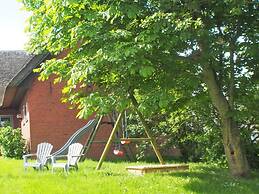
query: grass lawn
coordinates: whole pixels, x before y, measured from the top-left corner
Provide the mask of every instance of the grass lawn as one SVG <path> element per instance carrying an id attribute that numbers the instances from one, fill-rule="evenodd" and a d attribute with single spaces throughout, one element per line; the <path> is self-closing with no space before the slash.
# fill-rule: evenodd
<path id="1" fill-rule="evenodd" d="M 31 169 L 26 172 L 23 169 L 23 162 L 20 160 L 16 160 L 0 159 L 0 194 L 12 194 L 16 193 L 33 194 L 69 194 L 73 193 L 78 194 L 92 194 L 96 193 L 105 194 L 128 193 L 151 194 L 179 193 L 183 194 L 188 193 L 200 193 L 239 194 L 259 193 L 259 172 L 253 172 L 249 180 L 241 179 L 237 180 L 230 177 L 227 170 L 203 164 L 190 164 L 190 170 L 183 172 L 152 174 L 148 174 L 144 176 L 135 176 L 127 173 L 125 167 L 129 165 L 136 165 L 136 163 L 127 163 L 123 162 L 119 163 L 115 163 L 105 162 L 101 171 L 96 171 L 94 170 L 97 163 L 89 160 L 79 164 L 79 172 L 71 172 L 67 177 L 63 172 L 58 170 L 53 174 L 49 171 L 38 172 Z"/>

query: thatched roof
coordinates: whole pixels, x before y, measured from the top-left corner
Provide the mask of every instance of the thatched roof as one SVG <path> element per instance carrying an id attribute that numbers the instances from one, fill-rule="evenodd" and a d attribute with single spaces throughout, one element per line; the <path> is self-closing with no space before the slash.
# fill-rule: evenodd
<path id="1" fill-rule="evenodd" d="M 8 84 L 15 76 L 27 63 L 29 61 L 32 59 L 33 55 L 27 54 L 26 52 L 22 51 L 0 51 L 0 103 L 2 100 L 4 95 L 5 89 Z"/>

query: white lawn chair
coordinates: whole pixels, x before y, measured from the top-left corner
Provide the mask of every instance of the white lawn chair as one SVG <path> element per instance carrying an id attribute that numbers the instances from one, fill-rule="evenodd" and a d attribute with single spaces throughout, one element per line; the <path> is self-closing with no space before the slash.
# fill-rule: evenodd
<path id="1" fill-rule="evenodd" d="M 53 156 L 51 157 L 52 165 L 52 172 L 54 172 L 54 168 L 63 168 L 65 172 L 68 172 L 70 168 L 70 167 L 74 167 L 77 171 L 78 169 L 78 162 L 80 158 L 83 155 L 81 154 L 83 147 L 83 145 L 79 143 L 74 143 L 70 145 L 68 149 L 68 154 L 66 155 L 61 155 Z M 65 157 L 67 158 L 67 162 L 66 163 L 58 162 L 55 160 L 59 158 L 63 158 Z"/>
<path id="2" fill-rule="evenodd" d="M 53 146 L 49 143 L 44 142 L 37 145 L 37 150 L 36 154 L 28 154 L 23 156 L 24 162 L 24 166 L 25 170 L 29 167 L 33 167 L 35 169 L 42 170 L 44 166 L 45 167 L 48 169 L 47 162 L 50 157 L 50 154 L 52 150 Z M 34 157 L 32 156 L 36 156 L 36 162 L 29 162 L 28 158 Z"/>

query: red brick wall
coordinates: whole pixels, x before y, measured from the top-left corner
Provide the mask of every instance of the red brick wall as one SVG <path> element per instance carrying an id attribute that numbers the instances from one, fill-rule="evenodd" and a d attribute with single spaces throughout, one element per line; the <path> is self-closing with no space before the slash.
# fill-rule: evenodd
<path id="1" fill-rule="evenodd" d="M 77 112 L 76 110 L 69 110 L 67 105 L 60 102 L 61 95 L 62 84 L 52 84 L 53 78 L 44 82 L 39 81 L 35 78 L 31 87 L 28 91 L 21 105 L 20 110 L 22 112 L 23 107 L 27 102 L 27 111 L 29 116 L 25 120 L 23 116 L 22 125 L 22 131 L 28 142 L 31 152 L 35 152 L 38 144 L 45 141 L 54 145 L 54 152 L 64 145 L 64 144 L 74 132 L 86 124 L 90 119 L 95 118 L 92 116 L 86 120 L 78 119 L 76 118 Z M 106 124 L 102 125 L 98 132 L 95 140 L 102 141 L 102 140 L 106 141 L 110 134 L 112 126 Z M 88 155 L 88 157 L 95 159 L 99 159 L 102 152 L 105 144 L 94 143 Z M 88 133 L 81 143 L 84 143 L 89 134 Z M 109 156 L 113 155 L 110 152 Z"/>

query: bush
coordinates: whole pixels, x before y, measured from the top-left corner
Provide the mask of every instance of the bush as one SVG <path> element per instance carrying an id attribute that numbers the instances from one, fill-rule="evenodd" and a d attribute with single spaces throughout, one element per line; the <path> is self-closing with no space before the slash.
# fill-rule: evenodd
<path id="1" fill-rule="evenodd" d="M 4 157 L 14 158 L 18 159 L 22 158 L 23 153 L 25 145 L 25 141 L 22 137 L 21 129 L 17 128 L 18 129 L 15 129 L 9 126 L 5 126 L 5 127 L 0 128 L 0 142 L 1 152 Z"/>
<path id="2" fill-rule="evenodd" d="M 224 150 L 221 126 L 220 121 L 217 117 L 216 112 L 210 111 L 213 109 L 207 108 L 210 106 L 205 107 L 199 106 L 203 110 L 197 111 L 189 110 L 169 111 L 165 114 L 159 113 L 150 116 L 147 120 L 152 128 L 153 135 L 160 146 L 160 150 L 163 156 L 164 157 L 168 150 L 173 147 L 180 148 L 182 156 L 179 158 L 186 162 L 204 162 L 217 164 L 223 166 L 227 166 L 227 162 Z M 259 125 L 258 117 L 253 116 L 250 119 L 246 117 L 238 119 L 241 124 L 239 124 L 241 133 L 241 139 L 250 167 L 254 169 L 258 169 L 259 157 Z M 132 113 L 128 115 L 128 132 L 131 137 L 141 137 L 145 136 L 143 127 L 137 115 Z M 150 154 L 151 146 L 149 142 L 143 142 L 138 144 L 137 155 L 137 160 L 146 160 Z M 258 134 L 257 140 L 251 140 L 251 134 L 256 133 Z"/>
<path id="3" fill-rule="evenodd" d="M 216 126 L 210 126 L 203 123 L 201 118 L 197 118 L 193 115 L 189 117 L 183 114 L 182 119 L 178 117 L 173 116 L 174 120 L 176 117 L 179 121 L 175 121 L 170 117 L 161 117 L 160 119 L 158 114 L 148 121 L 153 125 L 152 132 L 154 137 L 160 137 L 155 139 L 157 140 L 161 150 L 163 157 L 167 158 L 166 153 L 170 148 L 175 147 L 180 149 L 182 156 L 178 159 L 182 160 L 186 162 L 202 162 L 215 163 L 224 166 L 226 165 L 226 158 L 224 153 L 224 149 L 222 139 L 221 130 Z M 129 123 L 128 127 L 130 136 L 137 137 L 142 137 L 145 135 L 144 132 L 143 127 L 136 115 L 133 114 L 129 116 Z M 138 144 L 137 155 L 137 159 L 142 160 L 148 158 L 148 154 L 150 153 L 150 143 L 144 142 L 142 144 Z M 179 122 L 180 124 L 176 123 Z"/>

